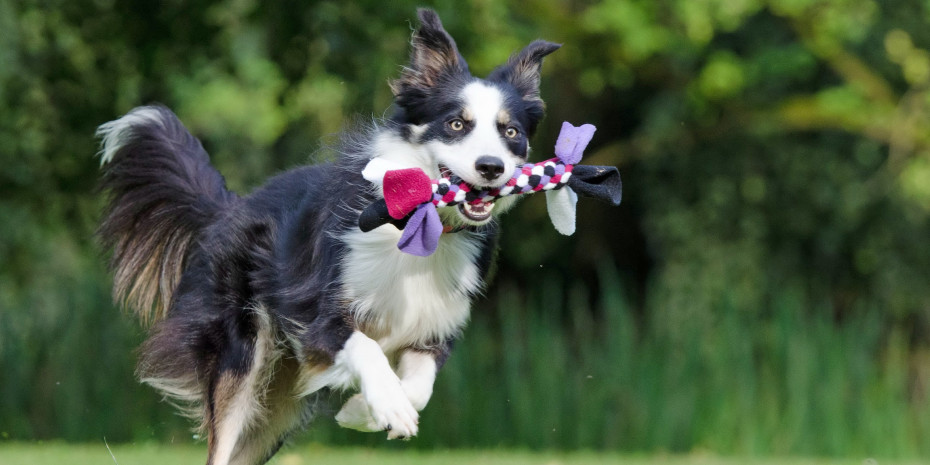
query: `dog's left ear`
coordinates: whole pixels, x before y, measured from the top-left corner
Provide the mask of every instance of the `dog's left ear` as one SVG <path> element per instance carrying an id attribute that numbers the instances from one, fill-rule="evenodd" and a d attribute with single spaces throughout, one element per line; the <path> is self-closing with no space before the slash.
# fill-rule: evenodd
<path id="1" fill-rule="evenodd" d="M 503 82 L 511 84 L 522 96 L 523 100 L 542 103 L 539 93 L 540 73 L 543 58 L 561 47 L 561 45 L 537 39 L 521 51 L 511 56 L 507 63 L 495 69 L 488 77 L 489 81 Z"/>

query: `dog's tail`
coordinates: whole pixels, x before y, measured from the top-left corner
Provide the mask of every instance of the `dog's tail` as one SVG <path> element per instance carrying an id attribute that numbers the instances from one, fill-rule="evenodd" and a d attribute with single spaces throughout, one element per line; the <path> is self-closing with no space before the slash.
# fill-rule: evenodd
<path id="1" fill-rule="evenodd" d="M 123 117 L 100 126 L 95 134 L 102 139 L 100 155 L 103 172 L 101 189 L 109 193 L 109 201 L 98 233 L 105 247 L 112 250 L 110 267 L 114 274 L 114 300 L 137 314 L 144 324 L 150 324 L 164 317 L 182 273 L 187 252 L 199 233 L 225 206 L 237 199 L 236 195 L 227 190 L 223 176 L 210 165 L 208 155 L 197 138 L 190 133 L 169 109 L 159 106 L 136 107 Z"/>

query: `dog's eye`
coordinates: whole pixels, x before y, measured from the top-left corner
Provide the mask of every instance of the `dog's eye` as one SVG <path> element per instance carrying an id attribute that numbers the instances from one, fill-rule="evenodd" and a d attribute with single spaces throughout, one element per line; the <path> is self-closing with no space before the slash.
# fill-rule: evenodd
<path id="1" fill-rule="evenodd" d="M 450 128 L 454 131 L 460 131 L 464 129 L 464 122 L 460 119 L 452 119 L 448 124 Z"/>
<path id="2" fill-rule="evenodd" d="M 518 130 L 512 127 L 508 127 L 505 131 L 505 133 L 506 137 L 510 138 L 514 138 L 519 134 Z"/>

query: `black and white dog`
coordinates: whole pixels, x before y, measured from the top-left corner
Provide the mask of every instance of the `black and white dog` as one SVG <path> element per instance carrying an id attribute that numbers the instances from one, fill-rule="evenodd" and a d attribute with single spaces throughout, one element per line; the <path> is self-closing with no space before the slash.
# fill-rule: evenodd
<path id="1" fill-rule="evenodd" d="M 298 168 L 277 176 L 249 196 L 240 197 L 226 189 L 223 177 L 210 165 L 207 153 L 170 110 L 158 106 L 138 107 L 121 118 L 101 126 L 103 173 L 102 187 L 110 196 L 99 234 L 112 255 L 115 298 L 154 326 L 141 351 L 138 375 L 201 420 L 208 439 L 210 465 L 266 463 L 290 433 L 312 419 L 316 398 L 325 390 L 358 388 L 335 417 L 342 426 L 368 431 L 388 431 L 388 439 L 416 436 L 419 413 L 431 397 L 435 376 L 468 318 L 471 301 L 481 290 L 494 255 L 498 230 L 494 217 L 510 208 L 513 197 L 473 207 L 446 207 L 440 212 L 444 224 L 454 231 L 443 235 L 434 254 L 427 257 L 410 256 L 396 249 L 401 231 L 389 224 L 364 233 L 356 226 L 361 209 L 382 196 L 376 180 L 381 169 L 419 167 L 434 178 L 449 171 L 476 187 L 501 187 L 529 152 L 528 142 L 545 110 L 538 91 L 542 59 L 560 46 L 537 40 L 482 79 L 474 77 L 434 11 L 419 10 L 420 27 L 413 35 L 411 61 L 392 85 L 397 110 L 389 119 L 347 137 L 339 158 L 331 163 Z"/>

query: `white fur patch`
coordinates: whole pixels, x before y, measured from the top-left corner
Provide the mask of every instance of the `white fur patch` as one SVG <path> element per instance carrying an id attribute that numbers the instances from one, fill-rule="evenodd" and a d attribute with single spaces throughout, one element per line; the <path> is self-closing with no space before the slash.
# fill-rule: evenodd
<path id="1" fill-rule="evenodd" d="M 373 158 L 381 159 L 381 166 L 397 166 L 391 169 L 418 167 L 422 169 L 433 178 L 438 177 L 438 168 L 432 155 L 421 145 L 408 143 L 400 136 L 389 131 L 384 131 L 376 136 L 372 148 L 372 153 L 379 155 Z"/>
<path id="2" fill-rule="evenodd" d="M 436 362 L 433 356 L 427 353 L 416 351 L 407 351 L 401 356 L 397 371 L 403 390 L 411 404 L 418 412 L 424 409 L 432 394 L 437 371 Z M 337 414 L 335 418 L 341 426 L 362 431 L 379 431 L 378 425 L 372 416 L 367 402 L 360 393 L 349 398 Z"/>
<path id="3" fill-rule="evenodd" d="M 101 165 L 111 162 L 116 152 L 124 145 L 127 138 L 131 136 L 133 127 L 155 124 L 163 126 L 162 115 L 155 107 L 148 106 L 144 107 L 137 107 L 119 119 L 100 125 L 94 135 L 102 139 L 101 144 L 101 149 L 99 153 L 101 157 Z"/>
<path id="4" fill-rule="evenodd" d="M 345 290 L 344 298 L 353 304 L 351 309 L 356 319 L 369 335 L 377 340 L 387 354 L 412 345 L 421 345 L 433 340 L 444 340 L 457 334 L 467 321 L 470 305 L 470 294 L 477 292 L 481 284 L 478 267 L 475 262 L 479 253 L 479 243 L 470 232 L 442 235 L 436 252 L 428 257 L 419 257 L 401 252 L 396 246 L 401 232 L 391 225 L 385 225 L 366 233 L 356 230 L 348 231 L 343 238 L 349 249 L 343 260 L 341 280 Z"/>
<path id="5" fill-rule="evenodd" d="M 462 91 L 462 96 L 469 110 L 471 117 L 483 127 L 494 127 L 494 133 L 499 135 L 496 126 L 498 122 L 498 117 L 503 107 L 503 96 L 497 88 L 487 85 L 481 82 L 474 82 L 465 86 Z"/>
<path id="6" fill-rule="evenodd" d="M 390 429 L 392 437 L 411 437 L 417 434 L 418 413 L 411 404 L 403 390 L 399 379 L 392 369 L 387 358 L 377 343 L 360 332 L 355 332 L 346 342 L 343 349 L 337 354 L 333 367 L 342 367 L 357 378 L 362 397 L 367 404 L 376 430 Z M 354 407 L 352 418 L 358 418 L 358 407 Z M 365 427 L 370 430 L 370 426 Z"/>
<path id="7" fill-rule="evenodd" d="M 437 372 L 436 358 L 427 353 L 415 351 L 406 351 L 401 357 L 397 369 L 397 373 L 401 380 L 402 386 L 413 407 L 419 411 L 423 410 L 431 397 Z"/>
<path id="8" fill-rule="evenodd" d="M 343 405 L 339 412 L 335 415 L 335 419 L 341 427 L 364 432 L 370 432 L 379 431 L 378 425 L 372 416 L 369 407 L 362 394 L 357 394 L 350 397 Z"/>

